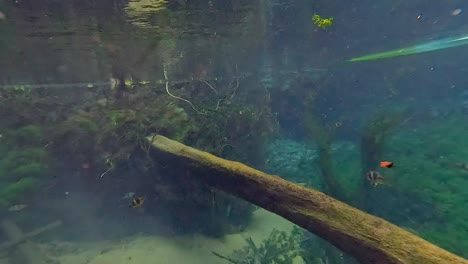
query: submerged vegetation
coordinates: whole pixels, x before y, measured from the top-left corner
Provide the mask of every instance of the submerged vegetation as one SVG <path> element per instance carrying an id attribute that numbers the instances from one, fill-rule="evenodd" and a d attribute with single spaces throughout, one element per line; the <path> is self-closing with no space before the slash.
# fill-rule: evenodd
<path id="1" fill-rule="evenodd" d="M 256 245 L 250 237 L 245 240 L 247 245 L 240 249 L 235 250 L 230 256 L 224 256 L 214 252 L 212 253 L 220 258 L 225 260 L 230 263 L 237 264 L 251 264 L 264 263 L 287 264 L 292 264 L 296 258 L 300 256 L 301 250 L 301 243 L 304 242 L 302 232 L 299 228 L 294 228 L 289 234 L 283 231 L 273 230 L 269 236 L 260 245 Z"/>
<path id="2" fill-rule="evenodd" d="M 333 21 L 333 17 L 325 18 L 317 14 L 315 14 L 312 16 L 312 20 L 317 27 L 323 29 L 327 28 L 332 25 Z"/>
<path id="3" fill-rule="evenodd" d="M 49 158 L 48 154 L 44 149 L 41 141 L 42 135 L 42 131 L 36 125 L 26 125 L 18 128 L 5 131 L 1 134 L 0 149 L 1 156 L 0 163 L 0 206 L 4 209 L 21 202 L 31 196 L 31 194 L 39 189 L 40 183 L 46 182 L 46 176 L 48 172 L 48 166 Z"/>

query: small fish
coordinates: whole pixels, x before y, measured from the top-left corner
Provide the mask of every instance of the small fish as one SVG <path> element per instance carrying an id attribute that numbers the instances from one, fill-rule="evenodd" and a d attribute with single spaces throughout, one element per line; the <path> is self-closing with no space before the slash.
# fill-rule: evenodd
<path id="1" fill-rule="evenodd" d="M 463 10 L 460 8 L 453 10 L 451 13 L 452 16 L 456 16 L 462 13 Z"/>
<path id="2" fill-rule="evenodd" d="M 380 167 L 390 168 L 393 167 L 394 163 L 390 161 L 380 161 L 380 164 L 379 162 Z"/>
<path id="3" fill-rule="evenodd" d="M 455 166 L 456 167 L 463 170 L 468 171 L 468 163 L 456 163 L 454 164 Z"/>
<path id="4" fill-rule="evenodd" d="M 130 204 L 130 207 L 134 208 L 138 208 L 142 206 L 145 200 L 145 198 L 143 197 L 140 197 L 133 199 Z"/>
<path id="5" fill-rule="evenodd" d="M 380 184 L 383 184 L 385 179 L 379 172 L 375 171 L 370 171 L 365 174 L 366 178 L 374 187 Z"/>
<path id="6" fill-rule="evenodd" d="M 227 208 L 226 206 L 226 217 L 228 217 L 229 218 L 231 214 L 232 208 L 231 204 L 228 204 Z"/>
<path id="7" fill-rule="evenodd" d="M 123 199 L 130 199 L 134 197 L 135 193 L 133 192 L 129 192 L 125 194 L 122 198 Z"/>
<path id="8" fill-rule="evenodd" d="M 27 205 L 25 204 L 16 204 L 18 205 L 14 205 L 8 208 L 8 211 L 13 212 L 20 211 L 27 207 Z"/>

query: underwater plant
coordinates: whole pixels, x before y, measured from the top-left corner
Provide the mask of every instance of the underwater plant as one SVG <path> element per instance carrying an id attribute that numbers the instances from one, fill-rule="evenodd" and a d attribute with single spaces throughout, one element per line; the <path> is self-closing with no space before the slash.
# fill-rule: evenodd
<path id="1" fill-rule="evenodd" d="M 332 127 L 324 125 L 324 122 L 317 117 L 315 106 L 317 95 L 319 91 L 310 91 L 307 100 L 307 107 L 305 108 L 304 119 L 304 127 L 307 136 L 306 138 L 308 142 L 313 142 L 317 144 L 319 156 L 318 157 L 318 165 L 325 192 L 338 199 L 344 201 L 348 200 L 346 191 L 338 180 L 337 181 L 336 173 L 333 167 L 332 151 L 331 146 L 333 141 L 334 133 L 335 132 Z"/>
<path id="2" fill-rule="evenodd" d="M 184 110 L 170 102 L 164 102 L 164 97 L 154 98 L 148 96 L 148 90 L 140 90 L 132 94 L 126 94 L 124 98 L 110 99 L 97 99 L 93 105 L 88 106 L 87 111 L 81 110 L 71 115 L 67 119 L 56 126 L 51 132 L 50 140 L 55 143 L 51 146 L 56 156 L 68 159 L 67 163 L 79 171 L 84 163 L 101 172 L 97 176 L 110 173 L 120 165 L 125 165 L 132 155 L 139 151 L 147 151 L 148 147 L 146 136 L 155 133 L 163 134 L 182 141 L 191 129 L 195 129 Z M 146 158 L 145 164 L 141 164 L 143 169 L 151 166 L 151 161 Z M 63 153 L 74 153 L 74 156 L 63 156 Z"/>
<path id="3" fill-rule="evenodd" d="M 271 113 L 269 107 L 262 105 L 258 106 L 242 105 L 231 105 L 222 106 L 216 113 L 211 113 L 205 116 L 201 115 L 194 117 L 199 125 L 205 129 L 190 136 L 190 141 L 195 146 L 207 151 L 228 159 L 235 159 L 251 165 L 262 166 L 264 161 L 264 145 L 277 131 L 275 119 Z M 195 134 L 198 137 L 194 138 Z"/>
<path id="4" fill-rule="evenodd" d="M 247 245 L 240 249 L 236 250 L 229 256 L 224 256 L 216 252 L 212 252 L 214 255 L 231 263 L 238 264 L 256 264 L 260 263 L 283 264 L 292 264 L 296 258 L 300 257 L 301 251 L 301 243 L 304 242 L 302 231 L 295 226 L 289 234 L 284 231 L 279 231 L 275 229 L 270 233 L 269 237 L 264 240 L 258 247 L 249 236 L 246 240 Z"/>
<path id="5" fill-rule="evenodd" d="M 0 207 L 7 207 L 17 203 L 23 202 L 23 198 L 30 195 L 34 191 L 39 189 L 40 183 L 45 181 L 44 177 L 47 173 L 49 169 L 49 165 L 50 157 L 41 144 L 42 132 L 40 128 L 34 125 L 28 125 L 13 129 L 9 129 L 2 134 L 0 145 L 0 153 L 2 153 L 0 160 Z"/>
<path id="6" fill-rule="evenodd" d="M 189 105 L 178 101 L 165 94 L 155 93 L 153 89 L 141 88 L 136 84 L 134 88 L 123 91 L 118 98 L 95 98 L 94 103 L 88 103 L 85 109 L 76 111 L 54 128 L 50 135 L 54 155 L 61 160 L 65 170 L 74 170 L 74 176 L 87 179 L 87 188 L 95 188 L 95 182 L 100 180 L 111 181 L 118 179 L 121 185 L 114 187 L 123 193 L 128 192 L 125 182 L 140 193 L 149 193 L 160 198 L 156 204 L 149 200 L 145 202 L 146 213 L 158 215 L 161 220 L 178 232 L 184 233 L 199 232 L 213 236 L 220 236 L 227 233 L 241 230 L 247 225 L 254 208 L 250 204 L 220 192 L 212 190 L 196 180 L 186 176 L 189 172 L 170 169 L 165 171 L 163 164 L 158 164 L 158 157 L 151 156 L 148 138 L 155 134 L 160 134 L 182 142 L 189 142 L 215 154 L 241 160 L 248 160 L 252 163 L 261 158 L 261 142 L 273 134 L 272 117 L 268 111 L 268 107 L 258 108 L 241 104 L 220 104 L 218 109 L 202 114 L 192 111 Z M 183 92 L 185 83 L 179 86 L 178 94 Z M 102 191 L 98 193 L 109 193 L 109 199 L 113 199 L 111 192 Z M 166 214 L 160 215 L 164 208 L 168 209 Z M 211 93 L 211 89 L 202 89 L 202 93 L 206 91 Z M 74 155 L 63 155 L 71 152 Z"/>
<path id="7" fill-rule="evenodd" d="M 331 147 L 332 141 L 332 134 L 334 133 L 328 131 L 326 127 L 317 119 L 311 111 L 309 111 L 304 115 L 305 128 L 308 134 L 309 141 L 313 141 L 317 143 L 318 149 L 318 165 L 321 173 L 322 181 L 324 182 L 324 186 L 325 192 L 329 193 L 332 196 L 345 202 L 347 194 L 336 177 L 336 173 L 333 167 L 332 156 L 332 151 Z"/>
<path id="8" fill-rule="evenodd" d="M 393 178 L 392 185 L 398 188 L 399 192 L 392 192 L 385 195 L 401 202 L 396 206 L 403 210 L 394 210 L 384 209 L 389 216 L 383 216 L 415 230 L 424 238 L 466 258 L 468 245 L 466 238 L 468 234 L 468 215 L 466 209 L 466 198 L 468 194 L 466 187 L 468 183 L 468 172 L 455 165 L 460 162 L 468 162 L 468 138 L 466 137 L 467 123 L 462 121 L 466 118 L 463 114 L 460 113 L 441 118 L 397 130 L 387 139 L 388 143 L 385 149 L 386 155 L 393 157 L 398 167 L 398 171 Z M 382 202 L 378 205 L 382 208 Z M 385 208 L 391 206 L 385 204 Z"/>
<path id="9" fill-rule="evenodd" d="M 326 18 L 321 16 L 317 14 L 315 14 L 312 16 L 312 20 L 315 25 L 320 28 L 323 29 L 327 28 L 332 25 L 333 21 L 334 18 L 332 17 Z"/>

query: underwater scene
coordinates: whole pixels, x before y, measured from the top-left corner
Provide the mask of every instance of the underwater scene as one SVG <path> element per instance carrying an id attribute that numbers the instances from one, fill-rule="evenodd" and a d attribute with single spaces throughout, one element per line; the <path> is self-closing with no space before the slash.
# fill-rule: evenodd
<path id="1" fill-rule="evenodd" d="M 381 1 L 255 0 L 0 0 L 0 264 L 435 264 L 468 264 L 468 5 L 467 1 L 387 0 Z"/>

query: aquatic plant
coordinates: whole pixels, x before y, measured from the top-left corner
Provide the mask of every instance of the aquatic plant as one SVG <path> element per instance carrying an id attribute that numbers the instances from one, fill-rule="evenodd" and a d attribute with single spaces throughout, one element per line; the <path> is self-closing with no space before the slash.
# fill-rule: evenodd
<path id="1" fill-rule="evenodd" d="M 387 138 L 387 145 L 385 149 L 386 156 L 392 157 L 399 169 L 392 174 L 392 186 L 398 187 L 399 191 L 385 194 L 401 201 L 400 207 L 402 210 L 393 210 L 386 208 L 386 214 L 392 215 L 394 220 L 419 232 L 422 237 L 464 257 L 468 257 L 466 250 L 468 246 L 466 238 L 468 234 L 468 215 L 465 209 L 467 191 L 465 187 L 468 183 L 467 172 L 455 166 L 455 163 L 468 161 L 468 139 L 466 135 L 467 123 L 462 121 L 465 117 L 461 114 L 453 114 L 453 115 L 400 129 Z"/>
<path id="2" fill-rule="evenodd" d="M 183 109 L 176 106 L 170 102 L 164 102 L 162 97 L 152 98 L 148 96 L 148 90 L 144 91 L 141 90 L 114 100 L 106 100 L 104 104 L 100 98 L 86 111 L 79 111 L 57 126 L 51 133 L 51 139 L 54 143 L 52 147 L 57 155 L 74 152 L 73 157 L 68 157 L 75 168 L 79 168 L 84 163 L 91 163 L 104 170 L 110 163 L 114 168 L 120 163 L 126 163 L 131 155 L 137 150 L 148 150 L 146 139 L 148 135 L 158 132 L 181 141 L 194 126 L 189 122 L 189 118 Z"/>
<path id="3" fill-rule="evenodd" d="M 40 183 L 45 181 L 44 177 L 49 170 L 50 157 L 41 144 L 42 132 L 39 127 L 33 125 L 30 125 L 8 130 L 2 135 L 0 143 L 0 153 L 2 153 L 0 160 L 0 206 L 5 207 L 18 202 L 23 198 L 34 191 L 39 189 Z"/>
<path id="4" fill-rule="evenodd" d="M 200 126 L 205 128 L 197 138 L 190 137 L 190 142 L 196 147 L 229 159 L 235 159 L 251 165 L 261 166 L 264 162 L 264 147 L 266 142 L 277 132 L 277 128 L 275 119 L 267 105 L 252 106 L 248 105 L 222 105 L 218 111 L 211 113 L 206 116 L 200 115 L 195 117 L 196 121 Z"/>
<path id="5" fill-rule="evenodd" d="M 333 167 L 331 146 L 332 140 L 332 132 L 328 132 L 327 130 L 313 114 L 310 110 L 305 116 L 305 127 L 309 135 L 310 139 L 317 143 L 318 149 L 318 165 L 320 169 L 322 180 L 324 183 L 324 191 L 328 193 L 332 196 L 336 198 L 344 201 L 347 194 L 335 176 L 335 172 Z"/>
<path id="6" fill-rule="evenodd" d="M 167 7 L 168 0 L 134 0 L 129 2 L 125 9 L 125 12 L 128 17 L 131 18 L 131 23 L 139 27 L 146 28 L 151 26 L 151 24 L 145 21 L 145 17 L 155 13 L 166 9 Z"/>
<path id="7" fill-rule="evenodd" d="M 317 14 L 315 14 L 312 16 L 312 20 L 315 25 L 320 28 L 324 29 L 332 25 L 334 17 L 325 18 Z"/>
<path id="8" fill-rule="evenodd" d="M 256 264 L 260 263 L 289 264 L 294 263 L 294 259 L 298 258 L 301 253 L 301 248 L 300 244 L 304 241 L 303 238 L 302 232 L 299 228 L 295 227 L 289 234 L 284 231 L 279 231 L 275 229 L 271 232 L 268 238 L 266 238 L 258 247 L 250 237 L 246 239 L 247 245 L 240 249 L 234 250 L 234 252 L 227 257 L 213 251 L 213 254 L 231 263 L 238 264 Z"/>
<path id="9" fill-rule="evenodd" d="M 333 163 L 331 146 L 334 134 L 334 130 L 329 126 L 327 127 L 316 115 L 316 111 L 315 106 L 317 95 L 319 91 L 311 91 L 307 98 L 307 107 L 305 108 L 304 121 L 304 127 L 307 134 L 307 141 L 316 143 L 318 148 L 318 166 L 320 170 L 323 183 L 323 189 L 332 196 L 343 201 L 347 201 L 347 193 L 336 177 L 336 173 L 333 167 Z"/>

